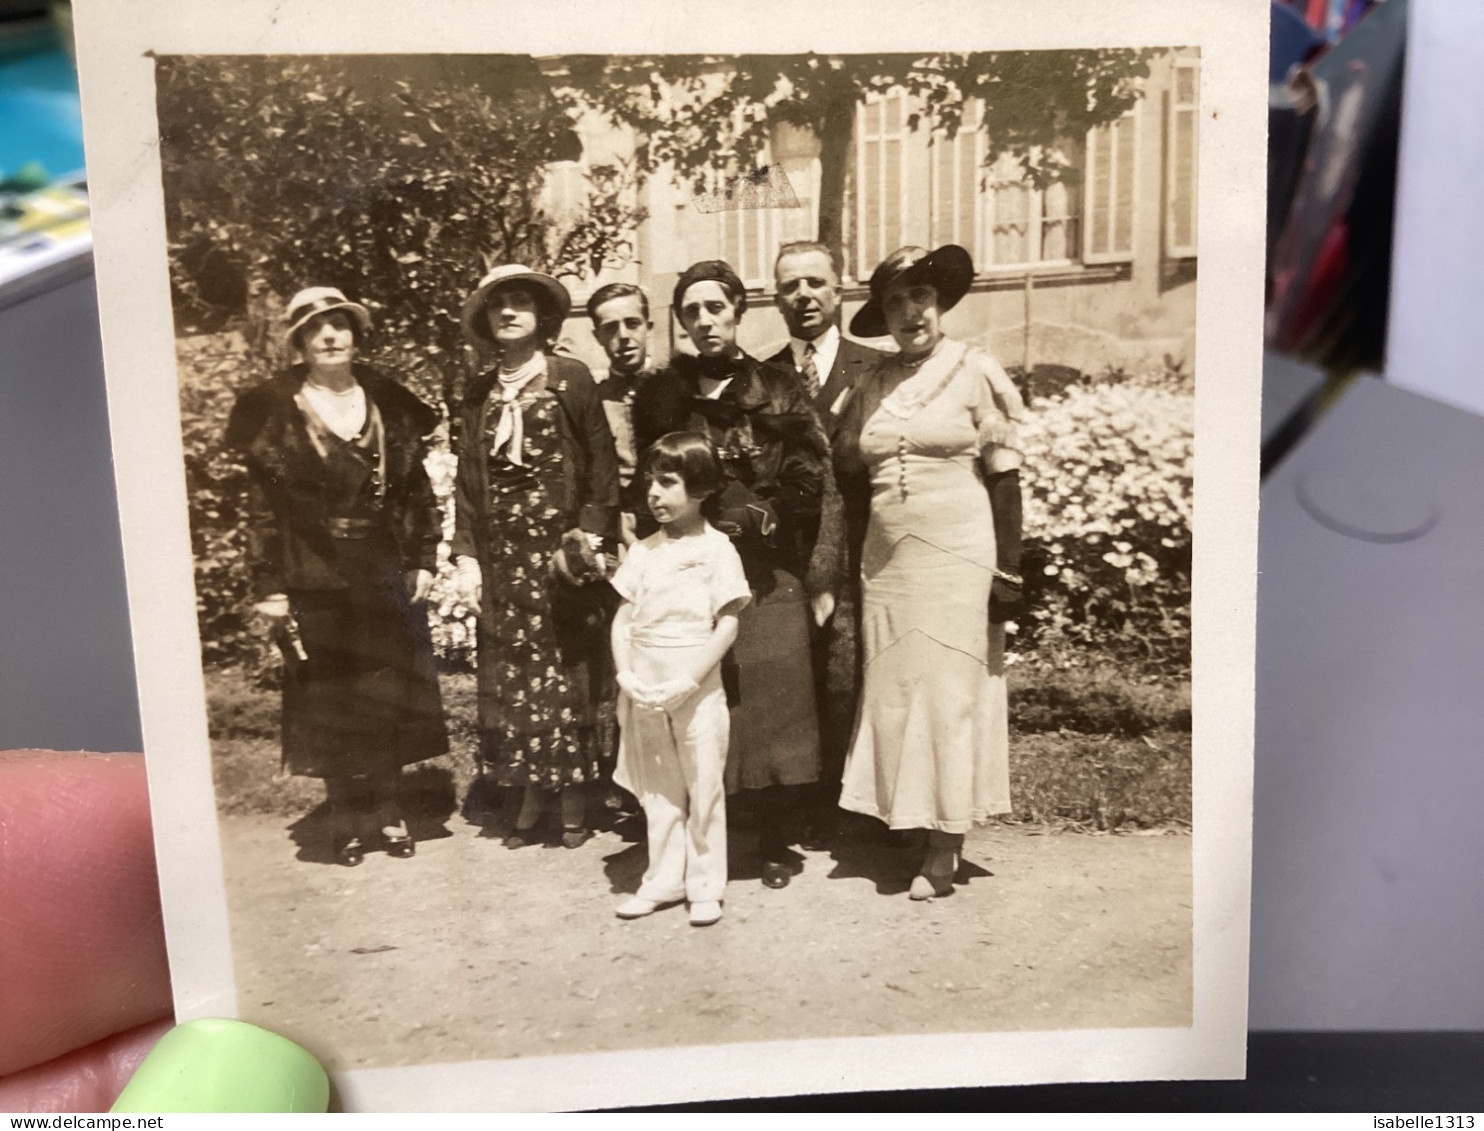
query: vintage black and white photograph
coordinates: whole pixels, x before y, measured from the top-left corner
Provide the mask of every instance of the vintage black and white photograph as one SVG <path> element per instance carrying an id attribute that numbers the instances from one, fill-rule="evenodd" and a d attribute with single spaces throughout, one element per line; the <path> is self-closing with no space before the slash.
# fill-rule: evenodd
<path id="1" fill-rule="evenodd" d="M 1204 194 L 1201 158 L 1210 49 L 1195 38 L 1005 49 L 977 28 L 960 50 L 600 53 L 525 53 L 155 49 L 145 61 L 156 144 L 161 261 L 175 372 L 149 375 L 156 405 L 174 400 L 206 742 L 190 773 L 210 785 L 212 833 L 227 947 L 203 962 L 226 975 L 211 1004 L 297 1040 L 336 1072 L 632 1052 L 683 1048 L 955 1034 L 1195 1030 L 1198 897 L 1229 882 L 1197 879 L 1193 636 L 1197 395 L 1212 380 L 1196 337 Z M 1117 1078 L 1084 1051 L 1033 1079 Z M 617 1093 L 660 1097 L 767 1091 L 762 1083 Z M 958 1081 L 932 1068 L 884 1087 Z M 1220 820 L 1246 822 L 1240 790 Z M 1244 627 L 1222 645 L 1243 658 Z"/>

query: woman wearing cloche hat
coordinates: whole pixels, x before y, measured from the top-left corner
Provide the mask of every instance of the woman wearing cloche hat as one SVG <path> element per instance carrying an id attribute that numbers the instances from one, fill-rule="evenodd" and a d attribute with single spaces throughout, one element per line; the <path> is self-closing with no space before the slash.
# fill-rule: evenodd
<path id="1" fill-rule="evenodd" d="M 934 251 L 904 247 L 882 261 L 870 280 L 870 298 L 850 322 L 851 333 L 870 338 L 890 333 L 900 349 L 862 376 L 840 414 L 832 455 L 844 508 L 826 516 L 812 566 L 817 590 L 835 590 L 859 582 L 863 671 L 858 719 L 844 774 L 841 807 L 880 819 L 893 829 L 928 829 L 928 850 L 909 893 L 916 900 L 951 893 L 965 832 L 976 822 L 1009 810 L 1007 702 L 1003 673 L 1004 623 L 1019 604 L 1020 509 L 1018 423 L 1024 411 L 1019 393 L 991 355 L 943 336 L 942 316 L 962 299 L 973 281 L 973 263 L 964 248 L 949 244 Z"/>
<path id="2" fill-rule="evenodd" d="M 602 748 L 598 717 L 608 691 L 606 624 L 611 590 L 603 581 L 618 535 L 618 466 L 614 445 L 593 379 L 583 363 L 549 352 L 571 307 L 568 292 L 556 278 L 515 264 L 489 270 L 462 306 L 463 325 L 472 343 L 495 360 L 472 384 L 464 400 L 456 486 L 456 530 L 452 546 L 460 588 L 477 613 L 478 709 L 481 766 L 498 785 L 519 788 L 521 805 L 506 847 L 519 848 L 540 841 L 539 822 L 559 801 L 563 844 L 575 849 L 589 838 L 585 819 L 586 787 L 598 778 Z"/>
<path id="3" fill-rule="evenodd" d="M 367 309 L 332 287 L 308 287 L 287 304 L 285 343 L 302 358 L 281 375 L 243 393 L 232 407 L 227 442 L 243 455 L 249 475 L 248 557 L 258 613 L 267 621 L 284 656 L 282 741 L 284 763 L 290 772 L 325 779 L 335 860 L 354 867 L 369 848 L 381 845 L 393 856 L 411 857 L 415 849 L 398 800 L 402 766 L 446 753 L 447 741 L 424 601 L 433 577 L 442 522 L 424 465 L 428 437 L 439 422 L 435 412 L 395 381 L 355 359 L 372 323 Z"/>

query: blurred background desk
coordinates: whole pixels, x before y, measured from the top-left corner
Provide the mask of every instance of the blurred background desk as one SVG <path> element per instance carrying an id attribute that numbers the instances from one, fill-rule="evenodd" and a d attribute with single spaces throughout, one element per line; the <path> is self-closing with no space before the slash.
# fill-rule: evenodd
<path id="1" fill-rule="evenodd" d="M 141 744 L 117 511 L 114 491 L 96 300 L 91 272 L 62 286 L 40 291 L 0 310 L 0 748 L 31 747 L 63 749 L 136 750 Z"/>

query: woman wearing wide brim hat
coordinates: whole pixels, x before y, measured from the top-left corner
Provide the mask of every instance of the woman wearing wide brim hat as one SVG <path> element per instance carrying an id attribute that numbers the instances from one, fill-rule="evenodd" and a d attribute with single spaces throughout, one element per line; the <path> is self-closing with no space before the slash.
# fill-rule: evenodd
<path id="1" fill-rule="evenodd" d="M 251 484 L 247 550 L 257 612 L 266 620 L 284 657 L 282 746 L 284 764 L 291 773 L 324 779 L 334 859 L 356 866 L 368 849 L 381 845 L 393 856 L 411 857 L 415 847 L 400 804 L 402 766 L 446 753 L 447 739 L 425 605 L 435 568 L 442 521 L 424 465 L 428 436 L 438 424 L 437 414 L 396 381 L 356 359 L 371 327 L 370 313 L 336 288 L 319 286 L 301 290 L 287 303 L 285 341 L 302 359 L 278 377 L 244 392 L 232 407 L 226 440 L 243 455 Z"/>
<path id="2" fill-rule="evenodd" d="M 926 282 L 934 287 L 937 297 L 937 310 L 944 313 L 956 306 L 967 293 L 973 281 L 974 271 L 971 256 L 963 247 L 949 244 L 930 252 L 915 246 L 904 247 L 891 254 L 877 266 L 869 282 L 870 297 L 850 321 L 850 333 L 860 337 L 884 337 L 890 332 L 884 316 L 882 300 L 889 288 L 909 286 L 914 283 Z"/>
<path id="3" fill-rule="evenodd" d="M 537 331 L 543 350 L 553 344 L 570 312 L 571 304 L 570 294 L 555 277 L 518 265 L 502 265 L 492 269 L 485 274 L 476 288 L 463 303 L 461 317 L 465 332 L 472 341 L 498 351 L 504 347 L 491 327 L 487 309 L 491 295 L 497 290 L 518 287 L 524 289 L 543 307 L 541 325 Z"/>
<path id="4" fill-rule="evenodd" d="M 462 412 L 456 485 L 456 529 L 452 545 L 458 588 L 477 617 L 479 755 L 482 770 L 500 786 L 519 788 L 522 803 L 505 845 L 515 849 L 540 841 L 539 821 L 559 801 L 563 844 L 574 849 L 587 840 L 585 788 L 599 777 L 605 747 L 600 722 L 612 710 L 605 629 L 611 590 L 602 581 L 615 554 L 618 531 L 618 465 L 612 438 L 594 381 L 582 362 L 549 352 L 571 307 L 567 290 L 552 276 L 517 264 L 489 270 L 464 302 L 461 316 L 469 339 L 496 360 L 469 387 Z"/>
<path id="5" fill-rule="evenodd" d="M 870 299 L 851 321 L 851 331 L 864 337 L 889 332 L 900 348 L 862 376 L 839 417 L 832 455 L 844 513 L 826 515 L 811 570 L 816 589 L 841 591 L 858 581 L 861 595 L 862 688 L 854 735 L 845 770 L 840 805 L 900 829 L 926 828 L 928 849 L 910 891 L 913 900 L 951 893 L 966 830 L 993 815 L 1010 811 L 1007 702 L 1003 671 L 1004 625 L 1019 603 L 1020 509 L 1018 424 L 1023 413 L 1022 397 L 990 354 L 944 337 L 941 316 L 965 296 L 973 279 L 973 262 L 965 249 L 950 244 L 931 252 L 912 246 L 895 251 L 872 273 Z"/>

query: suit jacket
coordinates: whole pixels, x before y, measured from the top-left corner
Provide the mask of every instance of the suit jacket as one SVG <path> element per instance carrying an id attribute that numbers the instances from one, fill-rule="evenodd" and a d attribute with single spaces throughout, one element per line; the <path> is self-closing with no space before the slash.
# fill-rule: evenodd
<path id="1" fill-rule="evenodd" d="M 302 364 L 240 395 L 230 413 L 226 436 L 228 444 L 243 454 L 249 474 L 247 560 L 258 599 L 289 589 L 343 589 L 348 584 L 340 573 L 336 544 L 329 531 L 325 464 L 314 447 L 295 397 L 308 374 Z M 355 364 L 353 374 L 381 415 L 386 441 L 385 491 L 382 515 L 403 569 L 436 570 L 441 527 L 439 508 L 424 466 L 429 436 L 439 422 L 438 414 L 405 388 L 366 365 Z"/>
<path id="2" fill-rule="evenodd" d="M 563 462 L 563 497 L 552 501 L 564 514 L 567 529 L 578 528 L 612 541 L 618 534 L 619 477 L 614 443 L 596 385 L 587 367 L 576 359 L 550 354 L 547 359 L 547 389 L 553 393 L 560 407 L 559 424 Z M 489 488 L 485 429 L 490 393 L 499 376 L 494 366 L 474 380 L 463 403 L 456 483 L 456 523 L 451 553 L 488 561 L 487 537 L 500 537 L 500 530 L 486 530 Z"/>
<path id="3" fill-rule="evenodd" d="M 842 335 L 834 363 L 813 401 L 814 408 L 828 435 L 833 435 L 836 419 L 830 410 L 846 390 L 854 388 L 861 375 L 885 355 L 881 352 L 848 339 Z M 767 364 L 793 375 L 801 382 L 805 379 L 795 365 L 791 345 L 785 345 L 782 349 L 767 359 Z"/>

